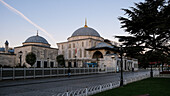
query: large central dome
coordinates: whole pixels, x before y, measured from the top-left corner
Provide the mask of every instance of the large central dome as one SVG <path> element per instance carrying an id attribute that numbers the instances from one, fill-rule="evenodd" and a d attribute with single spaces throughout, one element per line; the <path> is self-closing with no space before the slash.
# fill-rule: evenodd
<path id="1" fill-rule="evenodd" d="M 75 36 L 93 36 L 100 37 L 99 33 L 95 30 L 93 28 L 87 27 L 86 26 L 81 28 L 80 28 L 75 31 L 72 35 L 72 37 Z"/>
<path id="2" fill-rule="evenodd" d="M 78 29 L 75 31 L 73 31 L 75 32 L 71 35 L 72 36 L 67 39 L 68 41 L 81 40 L 90 39 L 94 39 L 102 41 L 104 40 L 96 30 L 87 26 L 87 23 L 85 19 L 85 23 L 84 27 L 82 27 Z"/>

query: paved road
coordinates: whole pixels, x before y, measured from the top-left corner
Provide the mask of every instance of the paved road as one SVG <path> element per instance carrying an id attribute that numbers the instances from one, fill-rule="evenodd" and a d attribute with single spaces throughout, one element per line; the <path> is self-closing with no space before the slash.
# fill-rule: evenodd
<path id="1" fill-rule="evenodd" d="M 109 73 L 105 74 L 97 74 L 91 75 L 77 76 L 73 76 L 69 78 L 67 77 L 59 77 L 47 78 L 31 79 L 21 80 L 17 80 L 11 81 L 13 80 L 7 81 L 0 81 L 0 96 L 51 96 L 55 94 L 64 92 L 78 89 L 87 87 L 94 86 L 111 82 L 116 81 L 118 81 L 120 78 L 120 73 Z M 145 74 L 150 72 L 146 70 L 142 70 L 138 72 L 124 72 L 124 78 L 129 78 L 138 74 Z"/>

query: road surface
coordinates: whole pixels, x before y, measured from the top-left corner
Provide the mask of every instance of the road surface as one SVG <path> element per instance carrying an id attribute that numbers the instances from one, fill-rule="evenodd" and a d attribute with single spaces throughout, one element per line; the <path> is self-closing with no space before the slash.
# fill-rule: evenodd
<path id="1" fill-rule="evenodd" d="M 88 75 L 78 76 L 64 77 L 58 77 L 46 78 L 30 79 L 20 80 L 16 80 L 0 81 L 0 96 L 51 96 L 55 94 L 66 92 L 67 90 L 69 91 L 87 87 L 94 86 L 111 82 L 116 81 L 118 81 L 120 78 L 120 73 L 109 73 L 105 74 L 98 74 Z M 128 78 L 133 77 L 139 74 L 146 74 L 150 72 L 150 71 L 145 70 L 141 70 L 137 72 L 124 72 L 123 74 L 124 78 Z"/>

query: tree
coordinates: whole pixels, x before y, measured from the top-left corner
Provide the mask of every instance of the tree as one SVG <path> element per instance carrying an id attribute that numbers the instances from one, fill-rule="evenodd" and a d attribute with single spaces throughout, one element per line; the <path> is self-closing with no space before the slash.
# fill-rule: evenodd
<path id="1" fill-rule="evenodd" d="M 145 2 L 135 3 L 135 7 L 130 7 L 130 9 L 123 9 L 121 10 L 125 11 L 125 15 L 127 15 L 127 17 L 120 17 L 118 18 L 123 26 L 120 27 L 125 29 L 125 32 L 129 32 L 128 33 L 133 36 L 115 36 L 127 47 L 132 47 L 132 49 L 136 47 L 140 48 L 145 49 L 144 53 L 145 52 L 149 51 L 153 53 L 161 54 L 165 56 L 170 54 L 170 11 L 170 1 L 168 0 L 145 0 Z M 128 53 L 131 53 L 137 51 L 139 51 L 135 53 L 139 53 L 143 51 L 141 50 L 130 50 L 132 51 Z M 142 55 L 145 56 L 149 56 L 145 54 L 144 54 Z M 151 56 L 153 56 L 154 55 L 149 55 Z"/>
<path id="2" fill-rule="evenodd" d="M 31 65 L 32 66 L 35 64 L 36 60 L 36 56 L 33 52 L 29 52 L 26 56 L 26 58 L 25 58 L 27 63 Z"/>
<path id="3" fill-rule="evenodd" d="M 125 28 L 125 31 L 132 35 L 134 35 L 125 39 L 127 39 L 126 42 L 128 44 L 135 44 L 139 46 L 141 45 L 145 46 L 148 50 L 159 50 L 167 53 L 168 55 L 170 51 L 170 25 L 170 2 L 169 4 L 167 0 L 145 0 L 145 2 L 135 3 L 136 8 L 134 7 L 130 7 L 130 9 L 121 9 L 123 10 L 127 13 L 125 14 L 129 16 L 127 17 L 119 17 L 119 21 L 120 20 L 122 25 L 121 28 Z M 124 39 L 124 37 L 119 37 L 122 39 Z"/>
<path id="4" fill-rule="evenodd" d="M 58 55 L 56 58 L 59 66 L 61 67 L 65 67 L 65 60 L 63 55 Z"/>

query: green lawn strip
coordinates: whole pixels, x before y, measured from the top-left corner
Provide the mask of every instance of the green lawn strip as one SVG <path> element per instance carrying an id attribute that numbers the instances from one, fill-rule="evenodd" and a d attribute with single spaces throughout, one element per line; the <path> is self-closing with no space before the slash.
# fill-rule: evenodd
<path id="1" fill-rule="evenodd" d="M 134 96 L 144 94 L 150 94 L 150 96 L 170 96 L 170 78 L 151 78 L 147 79 L 136 82 L 126 85 L 122 87 L 117 88 L 110 90 L 106 91 L 93 95 L 94 96 Z"/>

